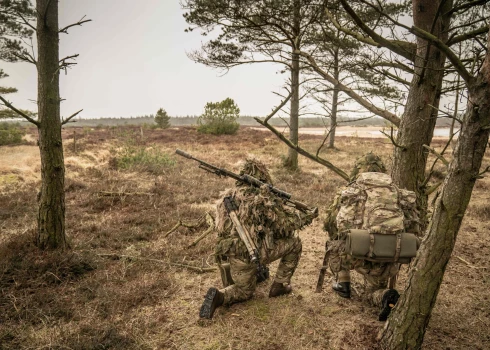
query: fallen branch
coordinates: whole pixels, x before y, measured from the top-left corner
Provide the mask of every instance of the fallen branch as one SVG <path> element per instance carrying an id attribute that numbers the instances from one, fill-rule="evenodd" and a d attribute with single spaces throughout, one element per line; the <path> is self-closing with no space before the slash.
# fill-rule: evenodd
<path id="1" fill-rule="evenodd" d="M 464 259 L 458 256 L 454 256 L 458 259 L 467 265 L 468 267 L 476 269 L 485 269 L 488 267 L 483 267 L 475 266 L 470 263 Z"/>
<path id="2" fill-rule="evenodd" d="M 190 244 L 189 243 L 188 248 L 190 248 L 196 246 L 198 242 L 199 242 L 206 237 L 209 233 L 213 232 L 215 227 L 214 222 L 214 218 L 208 213 L 206 213 L 206 221 L 208 225 L 208 228 L 198 237 Z"/>
<path id="3" fill-rule="evenodd" d="M 182 223 L 182 222 L 180 219 L 175 226 L 170 230 L 164 234 L 163 238 L 165 238 L 180 227 Z"/>
<path id="4" fill-rule="evenodd" d="M 172 227 L 169 231 L 164 234 L 163 238 L 164 238 L 168 237 L 171 233 L 175 231 L 181 226 L 183 226 L 187 228 L 196 228 L 200 226 L 205 222 L 207 221 L 207 217 L 208 213 L 206 213 L 206 215 L 199 218 L 197 222 L 198 223 L 186 223 L 179 219 L 175 226 Z M 214 218 L 213 220 L 213 227 L 214 225 Z"/>
<path id="5" fill-rule="evenodd" d="M 215 267 L 200 267 L 189 265 L 177 263 L 170 263 L 170 265 L 179 267 L 186 268 L 190 270 L 195 271 L 199 273 L 212 272 L 217 270 L 217 268 Z"/>
<path id="6" fill-rule="evenodd" d="M 104 191 L 101 191 L 97 192 L 98 197 L 99 196 L 115 197 L 124 196 L 139 196 L 146 195 L 150 196 L 154 195 L 153 193 L 137 192 L 114 192 Z"/>
<path id="7" fill-rule="evenodd" d="M 174 266 L 185 268 L 200 273 L 212 272 L 218 269 L 215 267 L 200 267 L 189 265 L 178 263 L 169 262 L 162 260 L 157 259 L 147 258 L 136 256 L 125 255 L 121 255 L 114 253 L 103 253 L 101 254 L 97 254 L 98 256 L 109 257 L 117 259 L 125 258 L 130 259 L 148 261 Z"/>

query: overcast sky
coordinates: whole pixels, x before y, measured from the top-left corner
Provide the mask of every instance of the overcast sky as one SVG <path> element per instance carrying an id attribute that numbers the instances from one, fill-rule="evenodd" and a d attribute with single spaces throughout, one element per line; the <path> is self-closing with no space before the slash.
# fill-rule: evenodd
<path id="1" fill-rule="evenodd" d="M 185 54 L 198 48 L 205 39 L 197 31 L 185 33 L 186 23 L 178 0 L 60 0 L 60 28 L 77 21 L 84 15 L 93 20 L 80 27 L 71 28 L 68 35 L 60 33 L 60 58 L 78 53 L 77 65 L 65 74 L 61 73 L 61 97 L 66 100 L 61 103 L 62 116 L 67 116 L 82 108 L 81 117 L 124 117 L 153 114 L 162 106 L 171 116 L 200 115 L 206 102 L 217 101 L 230 97 L 236 101 L 243 115 L 266 116 L 280 100 L 272 91 L 279 91 L 286 76 L 277 73 L 281 67 L 268 64 L 257 64 L 234 68 L 224 76 L 219 71 L 193 62 Z M 0 65 L 11 77 L 2 80 L 2 85 L 16 87 L 20 92 L 8 96 L 16 107 L 35 110 L 37 78 L 35 68 L 32 64 L 23 63 L 9 64 L 0 61 Z"/>

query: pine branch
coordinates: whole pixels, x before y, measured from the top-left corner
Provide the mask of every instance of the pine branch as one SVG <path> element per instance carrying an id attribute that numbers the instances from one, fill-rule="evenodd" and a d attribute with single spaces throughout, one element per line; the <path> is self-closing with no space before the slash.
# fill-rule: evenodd
<path id="1" fill-rule="evenodd" d="M 76 116 L 81 112 L 84 110 L 82 109 L 78 111 L 73 114 L 65 120 L 62 120 L 61 126 L 62 125 L 64 125 L 71 121 L 70 120 Z"/>
<path id="2" fill-rule="evenodd" d="M 397 126 L 399 126 L 400 122 L 400 118 L 394 114 L 386 110 L 381 109 L 371 103 L 359 95 L 354 91 L 346 86 L 335 79 L 325 71 L 320 68 L 312 56 L 302 51 L 298 51 L 299 54 L 305 58 L 306 58 L 312 68 L 326 80 L 338 87 L 339 91 L 340 90 L 352 98 L 358 103 L 369 111 L 377 115 L 382 117 Z"/>
<path id="3" fill-rule="evenodd" d="M 487 4 L 488 0 L 473 0 L 475 1 L 470 1 L 462 4 L 453 8 L 449 11 L 450 14 L 463 10 L 474 7 L 475 6 Z"/>
<path id="4" fill-rule="evenodd" d="M 407 148 L 397 143 L 394 138 L 394 130 L 392 126 L 390 129 L 390 134 L 388 134 L 383 130 L 379 131 L 383 134 L 389 138 L 392 143 L 395 147 L 400 148 L 403 150 L 407 150 L 405 149 Z"/>
<path id="5" fill-rule="evenodd" d="M 307 158 L 327 167 L 348 182 L 350 180 L 349 176 L 342 170 L 334 165 L 330 162 L 325 159 L 316 156 L 305 150 L 298 145 L 294 144 L 289 140 L 281 133 L 271 125 L 266 122 L 264 122 L 257 117 L 253 118 L 261 125 L 265 127 L 275 134 L 277 137 L 289 147 L 295 150 L 300 154 Z"/>
<path id="6" fill-rule="evenodd" d="M 283 108 L 290 99 L 292 97 L 293 93 L 291 92 L 273 111 L 264 119 L 264 123 L 267 123 L 268 120 L 274 116 L 277 112 Z"/>
<path id="7" fill-rule="evenodd" d="M 416 45 L 412 43 L 401 41 L 389 40 L 384 38 L 366 25 L 362 20 L 350 6 L 346 0 L 339 0 L 346 11 L 363 32 L 364 32 L 374 41 L 381 46 L 387 48 L 392 51 L 413 62 L 415 61 Z M 337 29 L 341 30 L 340 28 Z"/>
<path id="8" fill-rule="evenodd" d="M 482 27 L 472 31 L 455 36 L 449 39 L 446 44 L 447 46 L 451 46 L 460 42 L 470 39 L 472 39 L 482 34 L 488 33 L 489 29 L 489 26 L 484 26 Z"/>
<path id="9" fill-rule="evenodd" d="M 424 144 L 423 147 L 428 150 L 428 151 L 434 155 L 447 167 L 449 166 L 449 162 L 444 158 L 442 154 L 439 153 L 429 146 Z"/>
<path id="10" fill-rule="evenodd" d="M 27 115 L 27 114 L 21 111 L 16 108 L 1 96 L 0 95 L 0 99 L 4 104 L 4 105 L 19 115 L 19 116 L 24 118 L 25 119 L 38 127 L 40 126 L 40 123 Z"/>
<path id="11" fill-rule="evenodd" d="M 75 26 L 81 26 L 85 23 L 92 21 L 91 19 L 84 20 L 84 18 L 87 16 L 83 16 L 78 22 L 71 24 L 59 30 L 59 33 L 63 33 L 68 34 L 68 29 Z"/>
<path id="12" fill-rule="evenodd" d="M 413 25 L 410 30 L 413 34 L 419 37 L 432 42 L 440 51 L 442 51 L 451 62 L 456 70 L 467 84 L 470 85 L 475 78 L 467 71 L 464 65 L 454 52 L 445 44 L 441 40 L 435 36 L 424 30 Z"/>

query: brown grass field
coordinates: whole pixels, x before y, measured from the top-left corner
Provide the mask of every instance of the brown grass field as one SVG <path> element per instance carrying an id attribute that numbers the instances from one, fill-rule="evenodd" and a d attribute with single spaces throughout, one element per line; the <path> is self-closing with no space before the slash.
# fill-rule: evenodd
<path id="1" fill-rule="evenodd" d="M 0 349 L 361 349 L 375 349 L 377 335 L 383 324 L 377 321 L 378 310 L 362 303 L 357 294 L 350 300 L 339 299 L 329 288 L 331 276 L 327 276 L 323 293 L 314 293 L 319 268 L 322 262 L 326 237 L 322 229 L 323 214 L 343 180 L 322 166 L 300 157 L 301 170 L 294 172 L 285 171 L 280 165 L 287 148 L 270 133 L 241 127 L 237 135 L 220 137 L 198 134 L 192 126 L 162 130 L 145 130 L 142 138 L 139 129 L 126 128 L 115 129 L 78 129 L 77 153 L 73 149 L 73 129 L 63 130 L 66 168 L 66 228 L 72 249 L 63 253 L 39 252 L 33 244 L 36 221 L 40 163 L 33 129 L 25 145 L 0 147 Z M 214 214 L 214 204 L 222 190 L 233 185 L 231 179 L 221 179 L 198 168 L 197 163 L 175 155 L 176 147 L 212 163 L 236 172 L 245 156 L 255 156 L 268 164 L 276 186 L 292 193 L 294 198 L 319 208 L 322 215 L 301 233 L 303 240 L 303 255 L 292 282 L 295 291 L 292 295 L 271 299 L 266 296 L 272 280 L 260 284 L 252 301 L 218 309 L 212 321 L 200 321 L 197 315 L 203 296 L 210 286 L 221 286 L 217 272 L 200 273 L 177 264 L 208 268 L 213 266 L 213 233 L 191 248 L 187 247 L 206 227 L 189 228 L 181 227 L 166 237 L 162 237 L 179 221 L 196 222 L 207 212 Z M 490 205 L 490 180 L 487 176 L 477 182 L 425 336 L 424 349 L 490 349 Z M 391 162 L 392 144 L 386 139 L 338 137 L 337 150 L 324 150 L 321 155 L 348 172 L 358 155 L 371 150 L 381 155 L 388 166 Z M 123 159 L 129 147 L 144 154 L 156 155 L 157 159 L 139 165 Z M 322 136 L 302 135 L 300 143 L 307 149 L 314 151 L 322 140 Z M 407 270 L 405 265 L 397 287 L 403 291 Z M 438 139 L 433 146 L 440 151 L 445 143 Z M 490 165 L 490 154 L 486 153 L 483 166 Z M 360 289 L 361 278 L 355 275 L 356 289 Z"/>

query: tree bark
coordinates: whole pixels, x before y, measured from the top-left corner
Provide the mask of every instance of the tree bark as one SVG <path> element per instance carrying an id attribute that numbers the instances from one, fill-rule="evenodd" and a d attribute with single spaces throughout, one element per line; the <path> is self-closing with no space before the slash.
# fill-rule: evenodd
<path id="1" fill-rule="evenodd" d="M 422 145 L 430 145 L 432 139 L 437 117 L 437 109 L 439 105 L 440 95 L 444 70 L 445 55 L 425 40 L 417 38 L 417 52 L 414 69 L 415 73 L 412 80 L 403 116 L 400 123 L 397 136 L 397 144 L 401 146 L 395 148 L 392 175 L 394 181 L 399 187 L 408 189 L 417 192 L 418 206 L 421 212 L 421 217 L 425 218 L 427 203 L 427 197 L 423 188 L 428 152 Z M 447 30 L 451 16 L 446 14 L 452 6 L 452 0 L 445 1 L 444 5 L 439 9 L 440 2 L 445 0 L 430 1 L 426 0 L 412 0 L 414 25 L 430 32 L 444 41 L 447 40 Z"/>
<path id="2" fill-rule="evenodd" d="M 470 199 L 475 182 L 478 177 L 481 165 L 489 138 L 490 127 L 490 35 L 487 44 L 488 49 L 485 61 L 479 74 L 467 84 L 468 92 L 468 103 L 456 148 L 453 152 L 453 158 L 436 203 L 431 222 L 409 275 L 407 287 L 397 304 L 386 324 L 381 337 L 381 345 L 383 349 L 397 350 L 402 349 L 420 349 L 442 281 L 445 270 L 451 256 L 459 229 Z"/>
<path id="3" fill-rule="evenodd" d="M 64 162 L 61 131 L 59 82 L 59 55 L 58 0 L 38 0 L 36 5 L 37 13 L 37 25 L 38 59 L 37 67 L 38 75 L 38 96 L 39 144 L 41 160 L 41 189 L 39 199 L 37 245 L 43 249 L 66 248 L 65 223 L 64 172 Z"/>
<path id="4" fill-rule="evenodd" d="M 290 106 L 290 117 L 289 128 L 290 130 L 289 139 L 294 145 L 298 144 L 299 113 L 299 93 L 300 57 L 296 50 L 299 49 L 300 33 L 300 0 L 294 0 L 293 5 L 293 30 L 295 42 L 292 51 L 291 83 L 291 90 L 292 94 Z M 298 154 L 296 150 L 288 147 L 288 155 L 284 165 L 292 170 L 297 169 L 298 165 Z"/>

